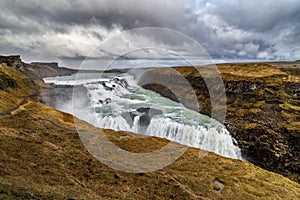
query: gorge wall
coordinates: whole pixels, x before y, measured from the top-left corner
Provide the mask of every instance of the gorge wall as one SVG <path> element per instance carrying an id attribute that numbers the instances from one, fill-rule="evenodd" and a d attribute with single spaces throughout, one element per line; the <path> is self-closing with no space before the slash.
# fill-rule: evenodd
<path id="1" fill-rule="evenodd" d="M 223 80 L 226 91 L 226 96 L 227 100 L 226 111 L 227 111 L 225 124 L 232 135 L 237 141 L 245 157 L 250 161 L 266 169 L 283 174 L 299 182 L 300 150 L 300 86 L 299 78 L 300 68 L 298 63 L 276 63 L 276 65 L 252 63 L 253 64 L 238 64 L 218 65 L 218 69 Z M 179 67 L 174 69 L 178 72 L 175 73 L 168 69 L 151 69 L 146 71 L 143 78 L 149 78 L 162 84 L 147 84 L 142 87 L 159 93 L 164 96 L 177 101 L 175 94 L 162 85 L 165 82 L 167 86 L 171 81 L 181 95 L 186 97 L 182 102 L 187 108 L 196 109 L 195 105 L 190 104 L 194 91 L 198 100 L 200 112 L 211 116 L 211 102 L 208 90 L 202 76 L 206 76 L 206 79 L 213 81 L 216 77 L 208 73 L 204 73 L 200 75 L 196 68 L 190 67 Z M 195 91 L 184 88 L 180 80 L 180 76 L 183 76 L 190 84 Z M 225 108 L 220 103 L 219 108 Z M 205 67 L 208 72 L 210 67 Z"/>

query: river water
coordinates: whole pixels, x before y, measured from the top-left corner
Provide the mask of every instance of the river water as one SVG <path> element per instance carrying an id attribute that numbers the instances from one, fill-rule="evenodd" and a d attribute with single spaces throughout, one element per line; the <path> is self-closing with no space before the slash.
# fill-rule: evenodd
<path id="1" fill-rule="evenodd" d="M 229 132 L 224 125 L 209 117 L 186 108 L 181 104 L 168 99 L 156 93 L 138 86 L 133 76 L 126 73 L 77 73 L 79 74 L 68 76 L 51 77 L 43 79 L 47 83 L 63 86 L 80 86 L 85 87 L 87 92 L 79 97 L 75 88 L 72 101 L 68 100 L 62 100 L 55 108 L 69 113 L 98 127 L 110 129 L 128 131 L 146 135 L 159 137 L 168 139 L 188 146 L 210 151 L 225 157 L 238 159 L 242 159 L 240 150 L 235 139 L 231 137 Z"/>

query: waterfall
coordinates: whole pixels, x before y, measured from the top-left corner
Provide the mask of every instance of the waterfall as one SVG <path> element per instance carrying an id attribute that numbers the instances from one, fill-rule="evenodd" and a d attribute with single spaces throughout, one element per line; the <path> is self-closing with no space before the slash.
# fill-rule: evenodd
<path id="1" fill-rule="evenodd" d="M 192 147 L 198 148 L 216 153 L 222 156 L 237 159 L 242 159 L 240 150 L 236 142 L 231 136 L 229 132 L 224 125 L 209 117 L 195 112 L 184 107 L 180 104 L 165 98 L 156 93 L 142 88 L 136 85 L 132 76 L 125 74 L 102 74 L 100 79 L 96 73 L 86 73 L 81 75 L 49 78 L 45 79 L 46 82 L 58 85 L 81 85 L 87 88 L 87 94 L 85 98 L 89 98 L 89 107 L 78 109 L 70 109 L 70 103 L 67 103 L 68 107 L 59 106 L 60 109 L 68 112 L 79 118 L 99 127 L 108 129 L 128 131 L 136 133 L 164 138 Z"/>
<path id="2" fill-rule="evenodd" d="M 158 118 L 153 118 L 150 123 L 145 134 L 148 135 L 155 136 L 168 139 L 174 141 L 193 147 L 199 148 L 205 150 L 211 151 L 223 156 L 233 158 L 240 159 L 241 157 L 240 151 L 238 147 L 234 145 L 233 139 L 225 127 L 223 127 L 218 131 L 216 127 L 206 128 L 202 126 L 185 125 L 180 123 L 171 121 L 170 119 Z"/>
<path id="3" fill-rule="evenodd" d="M 139 133 L 139 124 L 140 116 L 135 116 L 137 117 L 134 117 L 133 125 L 132 126 L 131 131 L 137 133 Z"/>

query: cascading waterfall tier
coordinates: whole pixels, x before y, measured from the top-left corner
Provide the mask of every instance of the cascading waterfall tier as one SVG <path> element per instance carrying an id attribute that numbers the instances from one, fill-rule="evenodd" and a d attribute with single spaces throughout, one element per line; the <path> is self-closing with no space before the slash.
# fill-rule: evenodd
<path id="1" fill-rule="evenodd" d="M 78 73 L 77 75 L 45 78 L 45 82 L 57 85 L 83 86 L 87 89 L 87 93 L 75 99 L 73 94 L 73 102 L 67 101 L 56 104 L 56 108 L 69 113 L 98 127 L 116 130 L 128 131 L 151 136 L 155 136 L 168 139 L 185 145 L 211 151 L 228 158 L 242 159 L 240 150 L 235 139 L 232 138 L 229 132 L 224 125 L 213 119 L 186 108 L 181 104 L 170 100 L 154 92 L 139 87 L 135 82 L 133 76 L 127 74 L 105 73 L 101 74 L 95 73 Z M 83 99 L 89 102 L 88 105 L 83 105 L 79 102 Z"/>

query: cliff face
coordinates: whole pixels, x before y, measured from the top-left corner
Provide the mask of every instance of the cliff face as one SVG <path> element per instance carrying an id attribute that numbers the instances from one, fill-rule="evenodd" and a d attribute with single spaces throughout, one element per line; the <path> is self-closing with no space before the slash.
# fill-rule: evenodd
<path id="1" fill-rule="evenodd" d="M 297 64 L 277 64 L 273 66 L 266 64 L 243 64 L 219 65 L 218 68 L 220 72 L 226 89 L 227 107 L 226 121 L 225 124 L 233 136 L 238 142 L 244 154 L 248 160 L 266 169 L 278 172 L 294 180 L 299 181 L 300 151 L 300 84 L 299 80 L 300 68 Z M 156 69 L 148 70 L 143 78 L 151 77 L 155 80 L 164 80 L 165 83 L 172 82 L 177 89 L 185 99 L 182 101 L 185 106 L 195 110 L 197 108 L 191 104 L 192 91 L 183 87 L 179 80 L 178 76 L 183 76 L 191 85 L 195 92 L 199 102 L 200 112 L 209 115 L 211 114 L 211 103 L 209 94 L 203 78 L 195 68 L 184 68 L 174 68 L 179 74 L 171 73 L 166 69 Z M 148 84 L 143 87 L 157 92 L 164 96 L 177 100 L 172 92 L 159 84 Z M 203 74 L 212 81 L 214 77 L 209 77 L 209 74 Z"/>
<path id="2" fill-rule="evenodd" d="M 77 72 L 77 70 L 75 70 L 67 68 L 60 67 L 59 68 L 58 63 L 53 62 L 51 63 L 48 63 L 34 62 L 26 66 L 26 70 L 27 69 L 39 76 L 40 78 L 49 77 L 60 76 L 69 75 L 73 74 Z"/>
<path id="3" fill-rule="evenodd" d="M 29 64 L 22 62 L 20 55 L 2 56 L 0 55 L 0 63 L 5 63 L 7 66 L 11 67 L 24 69 L 37 76 L 40 78 L 55 76 L 58 76 L 69 75 L 77 72 L 77 70 L 61 67 L 58 66 L 58 63 L 52 62 L 48 63 L 44 62 L 34 62 Z"/>

